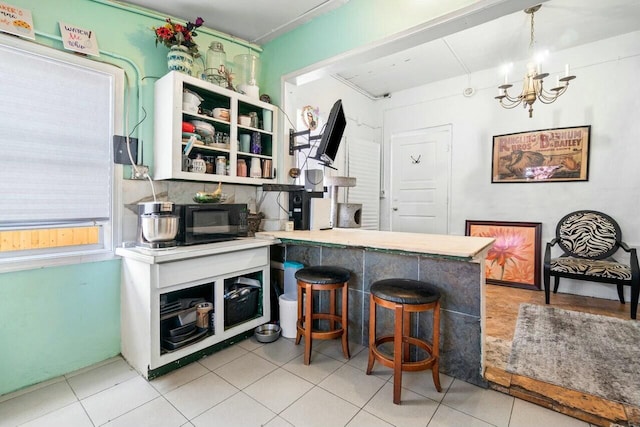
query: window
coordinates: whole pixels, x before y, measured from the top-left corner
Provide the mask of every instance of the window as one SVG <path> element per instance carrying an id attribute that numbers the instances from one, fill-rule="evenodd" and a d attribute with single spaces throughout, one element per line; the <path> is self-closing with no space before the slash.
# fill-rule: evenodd
<path id="1" fill-rule="evenodd" d="M 22 40 L 2 36 L 0 43 L 0 123 L 0 270 L 7 270 L 17 263 L 26 263 L 31 267 L 41 266 L 44 259 L 66 259 L 67 263 L 78 262 L 78 256 L 113 254 L 116 182 L 111 138 L 120 128 L 124 74 L 116 67 Z"/>

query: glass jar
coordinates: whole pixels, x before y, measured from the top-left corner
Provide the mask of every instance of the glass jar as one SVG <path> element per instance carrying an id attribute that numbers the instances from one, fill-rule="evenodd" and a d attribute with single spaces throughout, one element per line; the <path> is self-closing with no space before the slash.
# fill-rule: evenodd
<path id="1" fill-rule="evenodd" d="M 242 177 L 246 177 L 247 175 L 247 168 L 246 161 L 243 159 L 238 159 L 237 162 L 237 176 Z"/>
<path id="2" fill-rule="evenodd" d="M 226 158 L 223 156 L 218 156 L 216 159 L 216 174 L 221 175 L 225 175 L 226 173 Z"/>
<path id="3" fill-rule="evenodd" d="M 222 43 L 218 42 L 212 42 L 209 47 L 206 54 L 206 61 L 205 74 L 207 75 L 207 79 L 211 82 L 221 86 L 226 86 L 226 79 L 224 76 L 224 68 L 226 65 L 226 54 Z"/>

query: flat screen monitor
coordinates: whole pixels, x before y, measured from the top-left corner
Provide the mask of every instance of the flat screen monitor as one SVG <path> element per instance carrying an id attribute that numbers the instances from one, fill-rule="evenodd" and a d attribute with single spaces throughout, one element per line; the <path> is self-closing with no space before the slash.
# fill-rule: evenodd
<path id="1" fill-rule="evenodd" d="M 315 156 L 314 158 L 327 165 L 331 165 L 335 159 L 346 125 L 346 120 L 341 99 L 339 99 L 334 104 L 330 111 L 330 113 Z"/>

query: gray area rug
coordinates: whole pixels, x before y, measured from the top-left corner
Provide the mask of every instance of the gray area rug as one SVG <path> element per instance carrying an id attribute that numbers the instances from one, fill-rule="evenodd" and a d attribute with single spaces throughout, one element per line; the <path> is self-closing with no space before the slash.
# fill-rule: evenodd
<path id="1" fill-rule="evenodd" d="M 640 407 L 640 358 L 638 352 L 640 344 L 640 322 L 566 310 L 543 305 L 521 304 L 511 352 L 507 366 L 507 371 L 519 375 L 524 376 L 607 399 Z"/>

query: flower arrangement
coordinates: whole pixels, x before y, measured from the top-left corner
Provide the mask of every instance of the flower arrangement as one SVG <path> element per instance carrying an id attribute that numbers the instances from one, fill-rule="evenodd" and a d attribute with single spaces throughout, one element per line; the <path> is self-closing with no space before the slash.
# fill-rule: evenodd
<path id="1" fill-rule="evenodd" d="M 189 22 L 183 25 L 172 22 L 170 18 L 166 18 L 166 24 L 160 27 L 153 27 L 152 29 L 156 36 L 156 44 L 161 43 L 168 47 L 179 45 L 185 46 L 194 57 L 199 57 L 198 46 L 192 39 L 198 34 L 194 30 L 201 26 L 205 21 L 199 16 L 195 21 L 195 23 Z"/>

